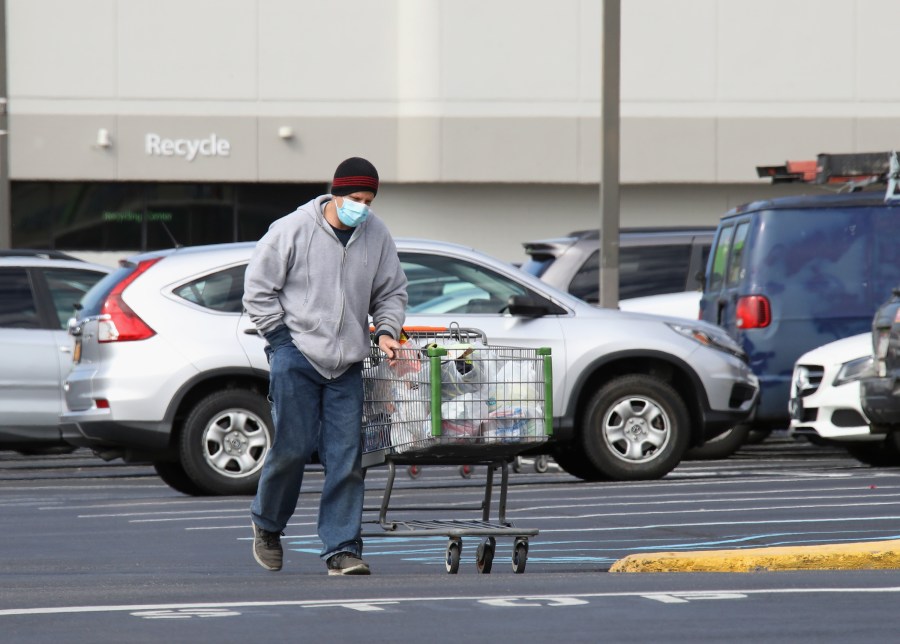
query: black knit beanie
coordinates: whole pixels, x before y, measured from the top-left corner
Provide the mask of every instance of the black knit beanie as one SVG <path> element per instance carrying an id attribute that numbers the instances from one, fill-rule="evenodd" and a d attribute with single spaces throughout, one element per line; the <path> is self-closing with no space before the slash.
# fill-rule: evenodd
<path id="1" fill-rule="evenodd" d="M 331 190 L 331 194 L 337 196 L 344 196 L 359 192 L 367 191 L 377 195 L 379 181 L 378 172 L 370 162 L 360 157 L 351 157 L 340 163 L 335 172 Z"/>

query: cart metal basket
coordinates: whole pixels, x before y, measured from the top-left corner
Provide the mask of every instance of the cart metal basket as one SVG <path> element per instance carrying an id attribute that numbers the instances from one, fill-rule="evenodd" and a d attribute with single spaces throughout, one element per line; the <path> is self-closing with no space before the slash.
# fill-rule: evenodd
<path id="1" fill-rule="evenodd" d="M 513 570 L 524 573 L 529 537 L 537 535 L 538 530 L 516 528 L 505 518 L 509 465 L 520 454 L 540 446 L 552 433 L 552 374 L 550 349 L 490 345 L 482 331 L 453 325 L 447 328 L 419 328 L 405 330 L 406 341 L 394 359 L 388 361 L 375 345 L 364 367 L 365 396 L 363 426 L 363 466 L 388 465 L 389 473 L 377 521 L 381 532 L 365 532 L 363 536 L 448 536 L 446 567 L 449 574 L 458 572 L 463 536 L 483 536 L 475 556 L 478 572 L 490 573 L 497 536 L 513 536 Z M 423 465 L 487 465 L 484 500 L 474 509 L 482 511 L 480 520 L 391 520 L 387 518 L 397 465 Z M 494 471 L 501 470 L 497 521 L 490 518 Z M 409 506 L 392 510 L 441 511 L 437 506 Z"/>

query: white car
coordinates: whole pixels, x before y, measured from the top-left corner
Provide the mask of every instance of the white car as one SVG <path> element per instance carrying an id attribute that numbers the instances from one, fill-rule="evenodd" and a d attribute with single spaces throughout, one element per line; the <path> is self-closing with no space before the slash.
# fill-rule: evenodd
<path id="1" fill-rule="evenodd" d="M 70 451 L 74 449 L 61 439 L 58 416 L 65 407 L 62 384 L 71 366 L 73 339 L 66 331 L 67 320 L 75 314 L 74 307 L 85 293 L 111 271 L 110 267 L 85 262 L 58 252 L 20 249 L 0 251 L 0 450 L 13 450 L 28 454 L 49 454 Z"/>
<path id="2" fill-rule="evenodd" d="M 701 295 L 699 290 L 686 291 L 631 298 L 620 300 L 619 309 L 624 311 L 655 314 L 670 317 L 678 317 L 693 320 L 697 320 L 699 316 L 699 306 Z"/>
<path id="3" fill-rule="evenodd" d="M 801 355 L 794 366 L 789 407 L 791 413 L 790 436 L 805 437 L 815 442 L 821 439 L 846 442 L 879 441 L 885 437 L 870 434 L 868 421 L 861 407 L 860 390 L 860 379 L 871 370 L 873 346 L 871 333 L 863 333 L 826 344 Z"/>

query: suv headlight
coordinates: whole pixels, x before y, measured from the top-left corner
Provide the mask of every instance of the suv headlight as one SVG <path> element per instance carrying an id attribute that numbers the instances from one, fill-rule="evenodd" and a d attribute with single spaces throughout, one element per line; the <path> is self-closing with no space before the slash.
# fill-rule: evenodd
<path id="1" fill-rule="evenodd" d="M 838 386 L 859 380 L 870 375 L 874 375 L 874 360 L 873 356 L 866 356 L 861 358 L 856 359 L 843 363 L 833 382 L 833 386 Z"/>
<path id="2" fill-rule="evenodd" d="M 747 358 L 746 354 L 740 346 L 723 330 L 713 327 L 687 324 L 667 323 L 669 327 L 678 333 L 708 347 L 728 353 L 737 357 L 746 362 Z"/>

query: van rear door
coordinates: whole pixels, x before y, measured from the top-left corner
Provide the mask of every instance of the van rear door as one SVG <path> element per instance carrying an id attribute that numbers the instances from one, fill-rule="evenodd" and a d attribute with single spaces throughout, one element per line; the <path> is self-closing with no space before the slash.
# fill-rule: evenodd
<path id="1" fill-rule="evenodd" d="M 750 216 L 723 223 L 717 234 L 708 266 L 704 292 L 701 302 L 701 319 L 719 325 L 728 331 L 733 337 L 737 338 L 737 305 L 740 294 L 739 288 L 746 269 L 744 265 L 746 245 L 752 222 Z"/>

